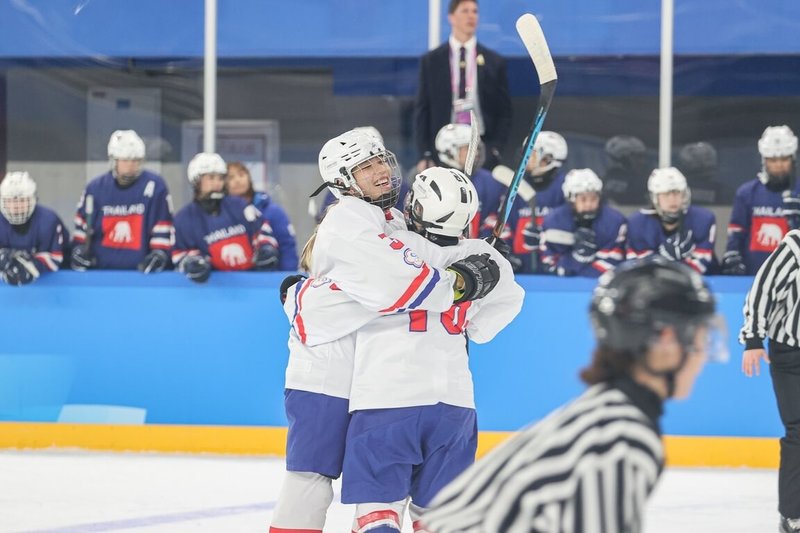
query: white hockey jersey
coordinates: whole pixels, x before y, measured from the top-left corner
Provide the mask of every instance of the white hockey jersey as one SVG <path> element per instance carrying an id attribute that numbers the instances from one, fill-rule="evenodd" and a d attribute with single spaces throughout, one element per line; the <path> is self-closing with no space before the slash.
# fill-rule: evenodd
<path id="1" fill-rule="evenodd" d="M 441 269 L 432 268 L 419 260 L 412 250 L 397 245 L 389 236 L 395 231 L 406 227 L 402 213 L 393 208 L 388 218 L 381 209 L 356 198 L 343 197 L 328 213 L 318 229 L 312 256 L 313 278 L 290 289 L 284 308 L 292 325 L 288 344 L 290 353 L 286 374 L 286 388 L 320 393 L 343 398 L 348 398 L 352 369 L 354 338 L 346 338 L 379 313 L 395 313 L 407 308 L 440 311 L 451 307 L 453 299 L 453 275 Z M 349 316 L 347 305 L 326 311 L 325 327 L 304 327 L 303 317 L 318 306 L 314 300 L 334 287 L 330 281 L 333 276 L 350 291 L 345 302 L 363 313 L 361 318 Z"/>
<path id="2" fill-rule="evenodd" d="M 344 385 L 350 385 L 351 410 L 372 408 L 435 404 L 439 402 L 474 408 L 471 374 L 468 367 L 465 331 L 478 343 L 488 342 L 516 316 L 521 308 L 524 291 L 515 283 L 510 264 L 486 242 L 477 240 L 462 241 L 458 246 L 441 247 L 414 233 L 399 230 L 393 234 L 394 242 L 402 244 L 404 250 L 419 250 L 431 266 L 444 268 L 457 260 L 476 253 L 490 253 L 500 266 L 501 279 L 496 288 L 484 299 L 452 306 L 443 314 L 416 309 L 404 314 L 381 314 L 359 305 L 331 279 L 310 279 L 292 288 L 284 308 L 292 324 L 291 344 L 305 344 L 294 349 L 287 372 L 287 386 L 347 398 Z M 357 329 L 355 362 L 346 352 Z M 422 262 L 412 251 L 404 256 L 414 262 Z"/>
<path id="3" fill-rule="evenodd" d="M 405 227 L 402 215 L 395 208 L 391 211 L 397 221 L 387 221 L 384 212 L 379 208 L 357 198 L 344 197 L 330 208 L 318 229 L 312 255 L 312 273 L 314 277 L 327 277 L 336 281 L 337 285 L 353 299 L 370 310 L 386 313 L 418 308 L 442 312 L 451 307 L 454 297 L 454 274 L 430 266 L 424 262 L 410 249 L 395 242 L 388 232 L 398 228 L 398 223 Z"/>

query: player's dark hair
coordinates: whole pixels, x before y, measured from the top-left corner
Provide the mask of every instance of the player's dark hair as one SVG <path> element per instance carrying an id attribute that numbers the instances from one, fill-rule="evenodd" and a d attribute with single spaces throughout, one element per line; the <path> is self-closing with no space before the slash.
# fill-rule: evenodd
<path id="1" fill-rule="evenodd" d="M 635 355 L 629 351 L 615 350 L 605 347 L 597 347 L 594 352 L 591 361 L 589 365 L 580 370 L 579 375 L 580 379 L 586 384 L 591 385 L 610 381 L 619 377 L 630 375 L 636 359 Z"/>
<path id="2" fill-rule="evenodd" d="M 477 0 L 450 0 L 448 7 L 448 12 L 449 14 L 453 14 L 460 4 L 464 2 L 475 2 L 473 3 L 478 4 Z"/>

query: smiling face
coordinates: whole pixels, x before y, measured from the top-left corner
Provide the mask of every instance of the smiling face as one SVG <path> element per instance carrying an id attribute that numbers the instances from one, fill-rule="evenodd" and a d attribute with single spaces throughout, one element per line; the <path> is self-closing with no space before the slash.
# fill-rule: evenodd
<path id="1" fill-rule="evenodd" d="M 352 169 L 352 175 L 365 198 L 373 199 L 377 199 L 384 195 L 392 192 L 393 186 L 391 176 L 391 167 L 381 156 L 375 156 L 361 163 Z"/>

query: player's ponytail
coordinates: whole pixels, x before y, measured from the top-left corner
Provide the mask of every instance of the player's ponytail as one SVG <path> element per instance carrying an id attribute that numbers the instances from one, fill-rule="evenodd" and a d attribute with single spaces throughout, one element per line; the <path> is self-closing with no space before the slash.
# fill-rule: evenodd
<path id="1" fill-rule="evenodd" d="M 312 274 L 311 262 L 313 249 L 317 234 L 317 225 L 302 250 L 299 263 L 300 270 Z"/>

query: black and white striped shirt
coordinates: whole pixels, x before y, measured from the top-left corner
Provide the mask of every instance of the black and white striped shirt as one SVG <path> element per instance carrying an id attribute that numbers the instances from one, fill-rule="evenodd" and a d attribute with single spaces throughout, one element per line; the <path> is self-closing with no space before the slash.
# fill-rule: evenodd
<path id="1" fill-rule="evenodd" d="M 761 348 L 766 337 L 783 344 L 797 347 L 800 343 L 800 301 L 798 297 L 798 285 L 800 281 L 798 277 L 798 265 L 800 261 L 800 230 L 793 230 L 787 233 L 780 244 L 761 266 L 754 279 L 753 284 L 746 298 L 744 309 L 744 324 L 739 335 L 739 342 L 745 345 L 747 349 Z"/>
<path id="2" fill-rule="evenodd" d="M 645 504 L 663 469 L 664 453 L 658 423 L 663 402 L 656 394 L 628 379 L 593 386 L 578 398 L 506 442 L 476 463 L 440 492 L 422 521 L 431 532 L 517 532 L 632 533 L 641 531 Z"/>

